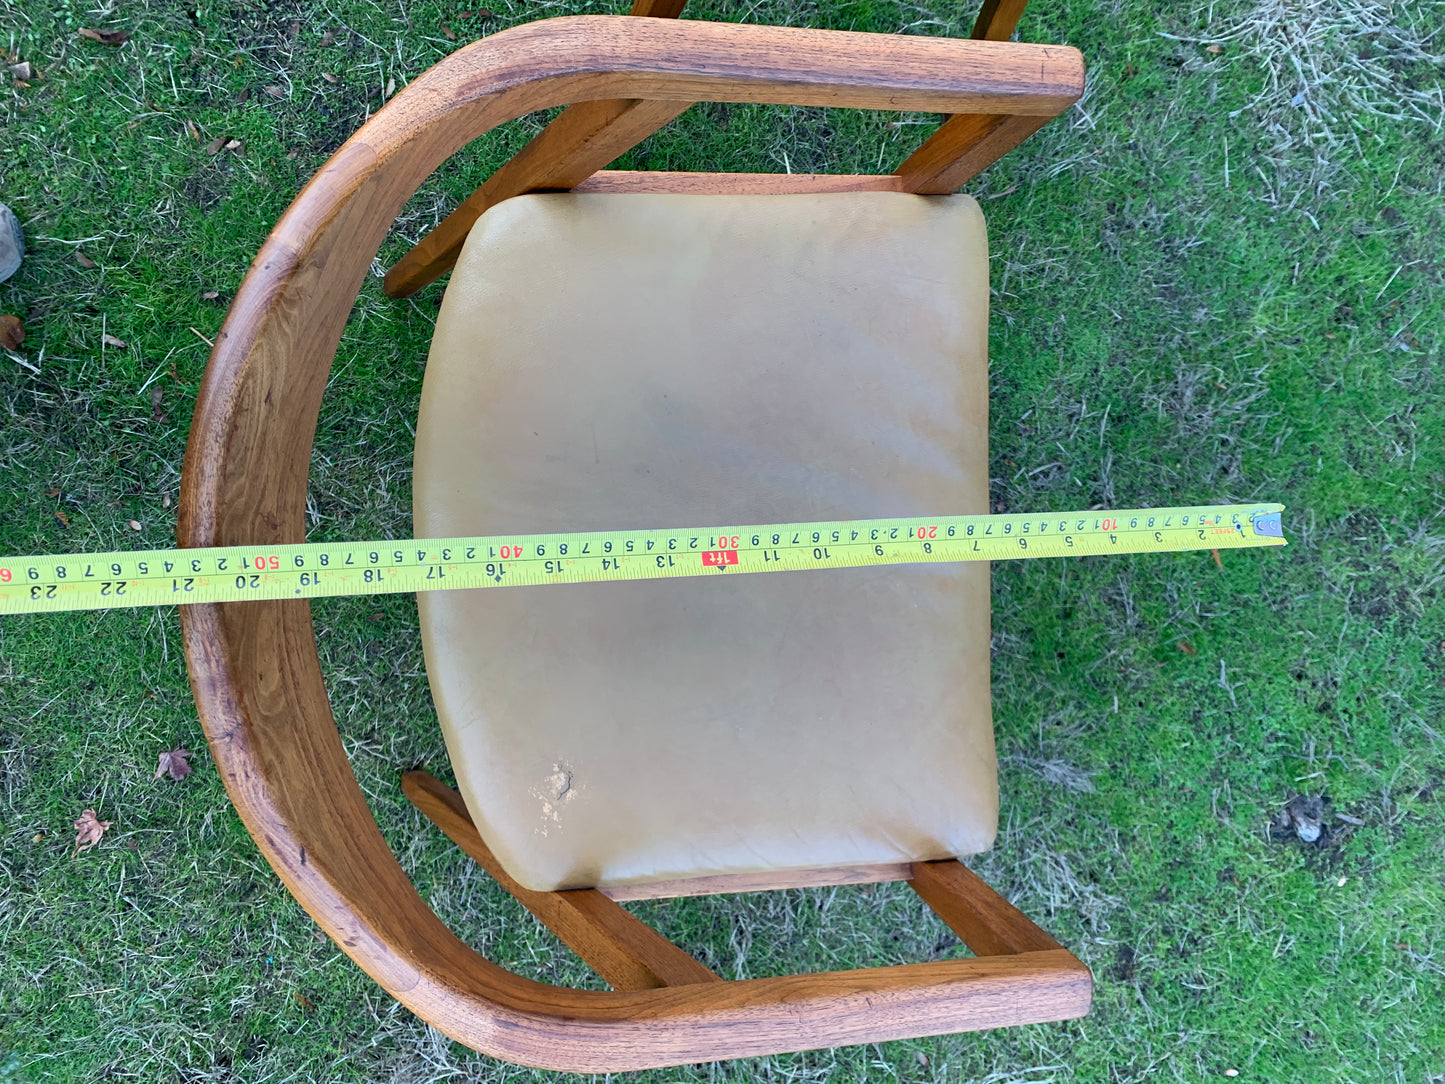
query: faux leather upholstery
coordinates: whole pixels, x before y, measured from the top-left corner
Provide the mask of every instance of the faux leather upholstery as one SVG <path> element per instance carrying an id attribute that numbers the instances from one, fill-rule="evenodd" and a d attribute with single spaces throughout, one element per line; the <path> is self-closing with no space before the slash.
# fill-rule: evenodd
<path id="1" fill-rule="evenodd" d="M 531 195 L 492 207 L 474 226 L 445 294 L 428 362 L 415 447 L 415 528 L 417 537 L 760 523 L 987 511 L 987 251 L 983 220 L 972 198 L 859 193 L 809 196 Z M 512 877 L 536 890 L 947 857 L 986 850 L 996 832 L 997 781 L 989 701 L 989 566 L 973 564 L 820 571 L 419 595 L 427 668 L 459 788 L 483 837 Z"/>

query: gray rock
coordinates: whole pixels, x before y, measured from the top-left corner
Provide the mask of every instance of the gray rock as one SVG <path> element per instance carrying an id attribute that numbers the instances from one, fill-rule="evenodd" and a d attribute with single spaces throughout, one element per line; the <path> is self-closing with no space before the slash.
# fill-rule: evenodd
<path id="1" fill-rule="evenodd" d="M 20 266 L 24 253 L 24 244 L 23 235 L 19 221 L 7 206 L 0 204 L 0 283 L 11 277 Z"/>

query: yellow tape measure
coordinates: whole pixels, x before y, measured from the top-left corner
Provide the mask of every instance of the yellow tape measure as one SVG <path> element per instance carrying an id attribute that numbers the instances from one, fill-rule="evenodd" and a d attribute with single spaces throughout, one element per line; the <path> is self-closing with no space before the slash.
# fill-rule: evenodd
<path id="1" fill-rule="evenodd" d="M 162 605 L 721 575 L 912 563 L 1000 560 L 1284 545 L 1279 504 L 868 520 L 695 529 L 671 529 L 438 539 L 262 545 L 0 558 L 0 613 L 27 613 Z"/>

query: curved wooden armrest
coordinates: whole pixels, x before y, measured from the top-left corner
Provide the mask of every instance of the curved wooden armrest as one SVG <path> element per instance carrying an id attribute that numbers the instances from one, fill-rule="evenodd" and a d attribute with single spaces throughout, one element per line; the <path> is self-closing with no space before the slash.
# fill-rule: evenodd
<path id="1" fill-rule="evenodd" d="M 185 462 L 178 534 L 183 547 L 302 541 L 307 477 L 322 392 L 348 314 L 391 222 L 422 181 L 454 151 L 499 123 L 539 109 L 592 98 L 718 99 L 941 111 L 1056 112 L 1077 94 L 1083 67 L 1071 49 L 614 17 L 575 17 L 521 26 L 468 46 L 418 78 L 357 132 L 309 183 L 264 242 L 219 333 L 198 401 Z M 307 601 L 298 600 L 181 607 L 185 651 L 200 716 L 232 801 L 272 867 L 320 926 L 379 983 L 420 1017 L 475 1049 L 525 1064 L 584 1071 L 617 1070 L 911 1036 L 1076 1015 L 1088 1006 L 1088 972 L 1057 950 L 877 970 L 630 991 L 574 991 L 523 980 L 481 958 L 446 929 L 416 893 L 381 835 L 347 761 L 325 693 Z"/>

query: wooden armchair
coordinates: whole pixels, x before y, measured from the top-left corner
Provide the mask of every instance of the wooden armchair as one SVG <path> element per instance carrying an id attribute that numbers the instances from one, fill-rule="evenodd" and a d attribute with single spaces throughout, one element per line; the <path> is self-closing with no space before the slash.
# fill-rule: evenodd
<path id="1" fill-rule="evenodd" d="M 588 1072 L 626 1070 L 1071 1018 L 1088 1012 L 1093 981 L 1086 967 L 952 858 L 962 844 L 937 853 L 744 872 L 722 860 L 714 875 L 597 877 L 598 887 L 567 887 L 584 874 L 559 874 L 564 889 L 527 887 L 487 848 L 459 794 L 420 771 L 402 777 L 408 797 L 598 972 L 611 991 L 579 991 L 528 981 L 485 960 L 447 929 L 418 895 L 383 839 L 350 768 L 329 707 L 306 600 L 181 607 L 186 654 L 199 713 L 231 798 L 267 860 L 313 918 L 373 978 L 422 1019 L 475 1050 L 529 1065 Z M 302 542 L 309 462 L 322 393 L 344 325 L 381 242 L 408 197 L 455 151 L 499 124 L 536 110 L 574 103 L 389 273 L 385 288 L 395 297 L 416 290 L 452 267 L 483 212 L 525 192 L 701 193 L 746 199 L 808 193 L 949 193 L 1071 104 L 1083 90 L 1083 63 L 1072 48 L 1007 43 L 1023 5 L 1017 0 L 990 0 L 971 41 L 615 17 L 567 17 L 516 27 L 463 48 L 407 86 L 335 154 L 298 197 L 264 243 L 219 333 L 194 417 L 184 472 L 179 538 L 183 547 Z M 975 953 L 974 959 L 727 982 L 620 908 L 619 898 L 905 879 Z M 946 112 L 951 118 L 892 175 L 792 176 L 596 172 L 698 100 Z M 976 565 L 952 579 L 910 579 L 907 607 L 933 596 L 968 603 L 971 717 L 980 774 L 994 766 L 987 702 L 987 571 Z M 986 362 L 978 326 L 960 330 L 938 317 L 968 344 L 968 418 L 948 431 L 967 432 L 970 467 L 946 466 L 967 512 L 986 497 Z M 875 206 L 908 217 L 920 205 L 981 240 L 981 219 L 972 203 L 918 204 L 850 204 L 838 245 Z M 509 205 L 573 221 L 578 196 Z M 634 15 L 676 16 L 682 0 L 637 0 Z M 982 783 L 981 845 L 991 838 L 997 797 Z M 970 288 L 986 319 L 986 272 L 972 253 Z M 515 606 L 548 596 L 586 602 L 569 587 L 515 593 Z M 512 255 L 525 250 L 532 219 L 513 216 Z M 817 593 L 835 572 L 778 578 Z M 445 634 L 435 621 L 427 626 L 429 670 Z M 432 676 L 444 717 L 456 691 Z M 826 719 L 812 740 L 820 750 L 836 744 Z M 483 270 L 511 265 L 467 248 Z M 781 222 L 794 222 L 793 204 L 769 204 Z M 908 406 L 916 417 L 932 408 L 925 398 Z M 959 263 L 945 244 L 940 267 Z"/>

